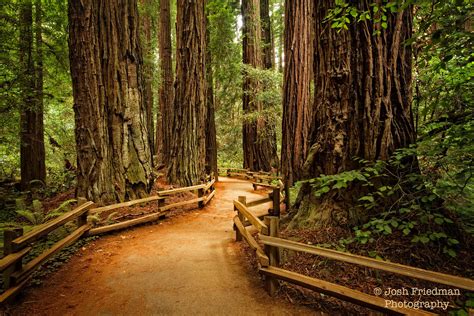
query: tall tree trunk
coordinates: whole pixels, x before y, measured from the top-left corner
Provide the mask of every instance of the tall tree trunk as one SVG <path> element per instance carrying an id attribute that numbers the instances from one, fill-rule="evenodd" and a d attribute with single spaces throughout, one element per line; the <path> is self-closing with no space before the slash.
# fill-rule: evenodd
<path id="1" fill-rule="evenodd" d="M 360 157 L 370 161 L 379 159 L 386 160 L 396 149 L 405 147 L 414 142 L 415 136 L 411 111 L 411 83 L 412 75 L 411 48 L 403 43 L 412 36 L 412 16 L 411 7 L 396 13 L 387 13 L 387 29 L 382 29 L 380 22 L 367 21 L 351 24 L 348 30 L 339 31 L 331 28 L 323 22 L 329 9 L 333 6 L 333 0 L 317 1 L 315 19 L 315 34 L 317 39 L 315 49 L 315 110 L 313 114 L 310 138 L 311 146 L 304 168 L 307 177 L 315 177 L 321 174 L 331 175 L 359 167 L 352 157 Z M 343 194 L 325 194 L 322 199 L 316 199 L 307 188 L 295 221 L 301 226 L 355 225 L 361 216 L 360 210 L 354 210 L 354 198 L 358 192 L 348 190 Z M 362 11 L 370 10 L 371 1 L 357 3 L 358 9 Z M 374 31 L 380 31 L 380 35 L 374 35 Z"/>
<path id="2" fill-rule="evenodd" d="M 41 27 L 42 29 L 41 5 L 40 1 L 36 1 L 35 5 L 36 9 L 36 15 L 35 19 L 36 25 L 36 57 L 38 60 L 36 66 L 34 61 L 33 40 L 33 9 L 32 1 L 23 1 L 20 5 L 20 15 L 19 19 L 20 23 L 19 59 L 21 72 L 20 77 L 20 81 L 22 100 L 20 119 L 20 147 L 21 185 L 23 189 L 27 189 L 31 181 L 36 180 L 45 181 L 46 174 L 45 161 L 44 133 L 43 116 L 43 91 L 42 34 Z"/>
<path id="3" fill-rule="evenodd" d="M 244 167 L 253 170 L 262 170 L 269 171 L 278 165 L 278 160 L 276 152 L 276 144 L 273 138 L 274 136 L 271 130 L 271 125 L 267 122 L 265 118 L 259 116 L 255 119 L 245 121 L 243 125 L 243 145 Z M 243 30 L 243 63 L 255 68 L 263 68 L 261 41 L 260 6 L 258 0 L 242 0 Z M 263 103 L 255 98 L 255 93 L 261 89 L 258 80 L 252 78 L 244 72 L 243 89 L 243 110 L 245 115 L 263 111 Z"/>
<path id="4" fill-rule="evenodd" d="M 212 60 L 212 55 L 209 44 L 210 40 L 209 24 L 206 15 L 206 62 L 207 98 L 206 132 L 206 173 L 214 176 L 217 180 L 218 176 L 217 153 L 216 127 L 215 120 L 215 110 L 213 77 Z"/>
<path id="5" fill-rule="evenodd" d="M 146 120 L 150 147 L 153 155 L 154 145 L 154 129 L 153 106 L 153 91 L 152 87 L 153 77 L 153 61 L 154 55 L 152 50 L 151 31 L 152 20 L 149 12 L 151 4 L 151 0 L 141 0 L 141 4 L 143 5 L 144 11 L 143 17 L 140 19 L 143 43 L 142 47 L 144 52 L 143 76 L 144 80 L 143 85 L 143 94 L 146 111 Z"/>
<path id="6" fill-rule="evenodd" d="M 100 202 L 120 201 L 146 196 L 152 186 L 152 160 L 146 125 L 146 112 L 141 83 L 141 78 L 143 62 L 140 47 L 138 13 L 136 0 L 70 0 L 69 5 L 69 21 L 70 25 L 69 38 L 70 63 L 73 85 L 77 158 L 77 196 Z"/>
<path id="7" fill-rule="evenodd" d="M 159 6 L 159 51 L 161 75 L 159 94 L 159 98 L 160 110 L 157 117 L 156 142 L 156 153 L 162 157 L 162 161 L 165 165 L 169 165 L 169 159 L 171 152 L 171 144 L 173 113 L 173 102 L 174 94 L 173 81 L 172 58 L 171 26 L 170 17 L 170 0 L 160 0 Z"/>
<path id="8" fill-rule="evenodd" d="M 310 124 L 311 112 L 311 101 L 310 90 L 313 47 L 312 38 L 312 0 L 287 0 L 285 6 L 285 62 L 283 96 L 282 148 L 281 153 L 281 164 L 286 188 L 292 186 L 294 182 L 301 179 L 303 165 L 306 158 L 307 148 L 307 142 Z"/>
<path id="9" fill-rule="evenodd" d="M 206 90 L 206 35 L 204 1 L 197 1 L 177 0 L 177 12 L 176 73 L 174 108 L 174 120 L 171 141 L 172 150 L 169 161 L 168 178 L 169 182 L 186 186 L 195 184 L 205 180 L 206 140 L 205 130 L 206 126 Z"/>
<path id="10" fill-rule="evenodd" d="M 269 5 L 270 0 L 260 0 L 260 15 L 262 30 L 263 55 L 263 64 L 265 69 L 272 69 L 274 64 L 274 58 L 273 35 L 271 25 Z"/>

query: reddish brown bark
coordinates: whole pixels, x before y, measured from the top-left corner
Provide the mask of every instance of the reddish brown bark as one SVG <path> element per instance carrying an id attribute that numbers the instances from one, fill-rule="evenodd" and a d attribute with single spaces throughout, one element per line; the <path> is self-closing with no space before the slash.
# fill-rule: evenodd
<path id="1" fill-rule="evenodd" d="M 312 9 L 312 0 L 287 0 L 285 4 L 285 66 L 284 75 L 283 98 L 282 139 L 281 165 L 286 187 L 292 186 L 294 182 L 301 179 L 303 165 L 306 158 L 308 137 L 312 107 L 311 103 L 310 88 L 312 72 L 312 21 L 311 17 Z"/>
<path id="2" fill-rule="evenodd" d="M 160 110 L 157 116 L 156 141 L 155 146 L 157 155 L 161 156 L 163 164 L 168 164 L 171 151 L 171 143 L 170 145 L 173 117 L 173 102 L 174 94 L 173 81 L 172 58 L 171 26 L 170 17 L 170 0 L 160 0 L 159 25 L 159 50 L 161 77 L 159 92 L 159 102 Z"/>
<path id="3" fill-rule="evenodd" d="M 142 42 L 144 61 L 143 66 L 143 95 L 146 111 L 146 120 L 150 147 L 153 155 L 154 147 L 154 129 L 153 106 L 154 101 L 152 88 L 153 76 L 153 61 L 154 55 L 152 51 L 152 34 L 151 30 L 152 24 L 152 20 L 149 13 L 151 4 L 151 0 L 141 0 L 144 14 L 140 19 L 141 22 Z"/>
<path id="4" fill-rule="evenodd" d="M 120 201 L 145 196 L 152 186 L 151 156 L 146 125 L 146 110 L 141 87 L 142 55 L 140 47 L 137 0 L 70 0 L 69 5 L 70 39 L 69 37 L 70 59 L 74 98 L 76 146 L 77 150 L 77 196 L 100 202 Z"/>
<path id="5" fill-rule="evenodd" d="M 405 147 L 414 142 L 415 136 L 411 111 L 411 48 L 403 43 L 412 36 L 412 15 L 411 8 L 395 13 L 387 13 L 387 29 L 382 29 L 381 24 L 370 21 L 352 23 L 347 31 L 333 29 L 323 22 L 329 9 L 334 5 L 332 0 L 317 1 L 315 19 L 315 31 L 316 39 L 314 67 L 315 79 L 315 110 L 313 114 L 310 137 L 311 146 L 304 167 L 305 176 L 309 178 L 317 177 L 321 174 L 330 175 L 357 168 L 359 164 L 352 158 L 360 157 L 370 161 L 379 160 L 387 160 L 396 149 Z M 353 209 L 353 196 L 357 196 L 357 187 L 351 193 L 349 189 L 345 194 L 328 194 L 317 200 L 308 187 L 295 220 L 301 226 L 354 225 L 361 217 L 360 212 Z M 372 1 L 357 2 L 358 9 L 362 11 L 370 10 Z M 374 31 L 380 31 L 380 35 L 374 35 Z"/>
<path id="6" fill-rule="evenodd" d="M 168 177 L 169 182 L 186 186 L 195 184 L 205 180 L 206 140 L 205 130 L 206 126 L 206 112 L 207 104 L 206 93 L 207 89 L 206 82 L 206 36 L 204 2 L 196 1 L 178 0 L 177 9 L 176 76 L 174 106 L 174 118 L 171 140 L 171 155 L 169 160 Z"/>
<path id="7" fill-rule="evenodd" d="M 210 35 L 209 32 L 207 17 L 206 18 L 206 62 L 207 98 L 206 132 L 206 174 L 212 175 L 217 181 L 218 176 L 217 149 L 216 130 L 215 117 L 215 105 L 214 98 L 213 79 L 212 58 L 212 54 L 209 48 Z"/>

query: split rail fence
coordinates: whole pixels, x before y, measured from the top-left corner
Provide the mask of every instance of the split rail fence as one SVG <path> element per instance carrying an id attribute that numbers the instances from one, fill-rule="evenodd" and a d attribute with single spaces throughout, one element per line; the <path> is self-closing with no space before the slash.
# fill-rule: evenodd
<path id="1" fill-rule="evenodd" d="M 474 281 L 470 279 L 454 276 L 380 260 L 324 248 L 279 238 L 280 222 L 279 213 L 258 213 L 250 209 L 255 206 L 273 200 L 273 206 L 270 210 L 279 209 L 278 202 L 270 197 L 248 202 L 245 196 L 239 196 L 237 200 L 233 200 L 234 210 L 238 213 L 234 218 L 234 228 L 236 232 L 236 242 L 244 239 L 255 252 L 258 260 L 259 270 L 265 278 L 265 285 L 269 294 L 273 296 L 279 288 L 279 280 L 291 283 L 331 296 L 379 311 L 387 314 L 400 315 L 436 315 L 428 311 L 405 308 L 397 308 L 389 306 L 383 298 L 371 295 L 343 286 L 322 280 L 310 277 L 281 268 L 280 259 L 280 254 L 283 249 L 307 253 L 334 260 L 358 265 L 365 267 L 454 287 L 474 292 Z M 246 229 L 249 225 L 258 231 L 258 240 Z M 282 187 L 272 192 L 271 195 L 276 194 Z"/>
<path id="2" fill-rule="evenodd" d="M 93 208 L 94 202 L 87 201 L 70 211 L 37 227 L 25 234 L 21 228 L 4 231 L 4 257 L 0 259 L 0 272 L 3 272 L 3 284 L 4 291 L 0 296 L 0 305 L 14 298 L 28 282 L 32 276 L 34 271 L 64 248 L 76 242 L 79 238 L 107 233 L 164 218 L 166 212 L 172 208 L 190 204 L 197 203 L 200 208 L 205 206 L 215 195 L 215 178 L 205 183 L 193 186 L 161 191 L 154 196 L 101 207 Z M 157 200 L 157 211 L 137 218 L 105 226 L 93 227 L 87 220 L 88 216 L 115 209 L 132 206 L 138 204 L 149 203 Z M 36 243 L 58 228 L 76 220 L 77 228 L 72 232 L 39 255 L 25 263 L 23 262 Z M 171 196 L 182 192 L 196 192 L 198 197 L 166 205 L 166 200 Z"/>

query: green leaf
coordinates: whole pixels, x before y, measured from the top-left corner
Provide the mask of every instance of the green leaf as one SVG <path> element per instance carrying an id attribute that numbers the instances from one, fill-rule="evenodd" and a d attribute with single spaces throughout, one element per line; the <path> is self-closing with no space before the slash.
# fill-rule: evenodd
<path id="1" fill-rule="evenodd" d="M 373 196 L 369 195 L 366 196 L 364 196 L 359 199 L 359 201 L 367 201 L 373 203 L 376 201 L 374 200 Z"/>

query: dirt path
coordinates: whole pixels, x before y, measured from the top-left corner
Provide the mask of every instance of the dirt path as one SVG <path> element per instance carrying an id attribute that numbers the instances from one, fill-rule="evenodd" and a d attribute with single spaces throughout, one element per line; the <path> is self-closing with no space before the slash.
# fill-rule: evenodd
<path id="1" fill-rule="evenodd" d="M 250 183 L 235 179 L 221 178 L 217 186 L 216 196 L 206 207 L 157 224 L 129 230 L 101 238 L 85 247 L 40 287 L 28 290 L 12 313 L 20 315 L 30 314 L 41 315 L 253 315 L 309 315 L 315 313 L 310 310 L 268 297 L 260 280 L 248 273 L 239 254 L 239 247 L 234 241 L 232 200 L 244 194 L 250 199 L 259 197 L 252 190 Z"/>

